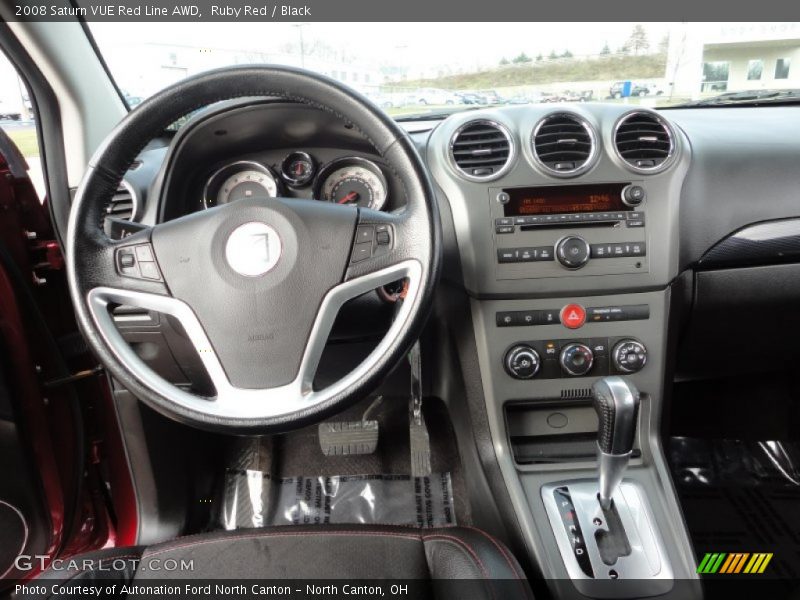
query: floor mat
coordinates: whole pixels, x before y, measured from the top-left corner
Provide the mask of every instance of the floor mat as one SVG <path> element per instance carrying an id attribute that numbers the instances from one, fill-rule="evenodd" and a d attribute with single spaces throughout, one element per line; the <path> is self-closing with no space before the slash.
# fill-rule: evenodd
<path id="1" fill-rule="evenodd" d="M 708 553 L 772 553 L 773 557 L 760 577 L 785 580 L 783 597 L 794 596 L 800 576 L 800 442 L 754 441 L 673 437 L 670 443 L 670 464 L 688 528 L 699 562 Z"/>
<path id="2" fill-rule="evenodd" d="M 321 524 L 387 524 L 423 527 L 439 527 L 456 525 L 451 477 L 449 473 L 433 474 L 427 477 L 412 478 L 407 475 L 302 476 L 285 478 L 274 481 L 260 471 L 229 471 L 226 478 L 226 489 L 221 518 L 223 527 L 228 530 L 252 527 Z"/>

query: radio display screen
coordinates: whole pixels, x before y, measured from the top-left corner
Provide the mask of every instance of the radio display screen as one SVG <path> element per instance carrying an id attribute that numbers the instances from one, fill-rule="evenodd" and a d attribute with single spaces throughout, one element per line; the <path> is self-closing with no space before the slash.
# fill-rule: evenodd
<path id="1" fill-rule="evenodd" d="M 504 205 L 504 216 L 517 216 L 559 214 L 625 211 L 630 209 L 622 201 L 621 193 L 626 184 L 599 184 L 511 188 L 503 189 L 509 196 L 509 202 Z"/>

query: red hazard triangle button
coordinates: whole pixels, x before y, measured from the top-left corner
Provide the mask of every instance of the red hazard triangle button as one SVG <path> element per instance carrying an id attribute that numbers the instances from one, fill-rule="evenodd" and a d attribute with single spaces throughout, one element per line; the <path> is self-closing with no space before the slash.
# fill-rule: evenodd
<path id="1" fill-rule="evenodd" d="M 564 306 L 560 312 L 560 319 L 562 324 L 566 327 L 572 329 L 580 328 L 585 322 L 586 318 L 586 312 L 582 305 L 576 304 L 569 304 Z"/>

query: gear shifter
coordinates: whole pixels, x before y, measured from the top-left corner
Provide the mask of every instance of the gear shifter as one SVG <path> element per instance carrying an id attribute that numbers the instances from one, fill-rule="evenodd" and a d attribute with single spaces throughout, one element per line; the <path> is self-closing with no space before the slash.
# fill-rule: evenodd
<path id="1" fill-rule="evenodd" d="M 640 400 L 639 393 L 633 385 L 617 375 L 600 379 L 593 386 L 593 394 L 594 406 L 599 418 L 598 434 L 599 498 L 601 507 L 606 511 L 611 507 L 612 497 L 622 479 L 630 458 L 634 441 Z"/>

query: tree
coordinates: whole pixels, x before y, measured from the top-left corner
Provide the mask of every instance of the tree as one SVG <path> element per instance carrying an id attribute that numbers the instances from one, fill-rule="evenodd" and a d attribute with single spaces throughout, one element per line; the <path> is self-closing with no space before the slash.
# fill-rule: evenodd
<path id="1" fill-rule="evenodd" d="M 558 57 L 558 55 L 555 50 L 552 50 L 548 56 L 548 59 L 553 60 L 557 59 Z"/>
<path id="2" fill-rule="evenodd" d="M 532 62 L 532 59 L 529 57 L 523 52 L 521 54 L 516 57 L 512 59 L 512 62 L 516 64 L 527 63 Z"/>
<path id="3" fill-rule="evenodd" d="M 507 60 L 504 56 L 500 61 L 499 65 L 500 64 L 502 66 L 508 65 L 509 63 L 508 58 Z"/>
<path id="4" fill-rule="evenodd" d="M 669 34 L 665 34 L 659 42 L 658 47 L 658 52 L 661 54 L 667 54 L 669 47 L 669 40 L 670 42 Z"/>
<path id="5" fill-rule="evenodd" d="M 649 49 L 649 42 L 647 33 L 643 26 L 637 23 L 634 27 L 628 39 L 624 45 L 623 48 L 626 53 L 637 55 Z"/>
<path id="6" fill-rule="evenodd" d="M 600 55 L 607 55 L 611 54 L 611 50 L 607 42 L 606 42 L 600 52 Z"/>
<path id="7" fill-rule="evenodd" d="M 573 54 L 568 50 L 564 50 L 560 57 L 563 58 L 572 58 L 573 56 Z"/>
<path id="8" fill-rule="evenodd" d="M 541 62 L 544 58 L 541 52 L 536 56 L 536 60 L 537 62 Z"/>

